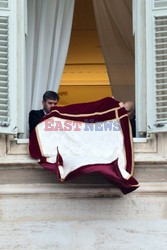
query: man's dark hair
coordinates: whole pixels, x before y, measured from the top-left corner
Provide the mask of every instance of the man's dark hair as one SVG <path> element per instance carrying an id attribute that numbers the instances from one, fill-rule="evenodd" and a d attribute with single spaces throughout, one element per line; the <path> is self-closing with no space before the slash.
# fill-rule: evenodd
<path id="1" fill-rule="evenodd" d="M 45 101 L 45 102 L 49 99 L 53 100 L 57 100 L 58 101 L 59 100 L 59 96 L 56 92 L 52 91 L 46 91 L 43 96 L 43 101 Z"/>

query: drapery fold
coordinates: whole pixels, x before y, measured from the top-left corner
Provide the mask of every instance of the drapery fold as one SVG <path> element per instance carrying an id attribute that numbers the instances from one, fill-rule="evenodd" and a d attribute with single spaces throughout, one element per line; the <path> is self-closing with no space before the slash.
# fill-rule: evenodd
<path id="1" fill-rule="evenodd" d="M 125 100 L 124 95 L 128 98 L 134 101 L 134 40 L 132 32 L 132 0 L 93 0 L 94 11 L 95 15 L 96 23 L 101 46 L 105 60 L 108 73 L 112 89 L 113 95 L 118 99 Z M 126 94 L 127 88 L 129 88 L 128 92 Z"/>
<path id="2" fill-rule="evenodd" d="M 27 96 L 26 104 L 27 102 L 26 109 L 27 117 L 30 110 L 33 109 L 37 109 L 41 108 L 41 102 L 43 93 L 47 90 L 57 91 L 63 70 L 67 54 L 70 38 L 75 0 L 28 0 L 28 32 L 26 40 L 26 98 Z"/>

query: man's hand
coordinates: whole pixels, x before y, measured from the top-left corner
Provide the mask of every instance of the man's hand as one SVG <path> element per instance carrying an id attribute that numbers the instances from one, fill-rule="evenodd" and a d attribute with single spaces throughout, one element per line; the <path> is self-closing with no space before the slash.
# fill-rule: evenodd
<path id="1" fill-rule="evenodd" d="M 124 107 L 124 103 L 122 102 L 120 102 L 119 105 L 121 108 Z"/>

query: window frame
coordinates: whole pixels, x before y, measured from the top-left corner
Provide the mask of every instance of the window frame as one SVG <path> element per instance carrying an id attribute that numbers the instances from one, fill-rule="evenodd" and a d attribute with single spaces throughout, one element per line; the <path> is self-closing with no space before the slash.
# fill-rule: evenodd
<path id="1" fill-rule="evenodd" d="M 146 20 L 145 15 L 145 0 L 139 0 L 141 1 L 133 0 L 133 32 L 135 40 L 135 87 L 136 113 L 136 136 L 140 138 L 141 137 L 147 137 L 147 121 L 146 112 L 142 112 L 146 110 L 147 102 L 146 97 L 147 89 L 146 68 L 146 38 L 145 40 L 146 33 L 145 24 Z"/>
<path id="2" fill-rule="evenodd" d="M 136 93 L 137 99 L 136 97 L 137 108 L 136 112 L 141 115 L 141 109 L 146 110 L 147 97 L 146 93 L 147 89 L 147 83 L 148 79 L 146 75 L 146 71 L 147 71 L 146 67 L 148 62 L 145 55 L 146 49 L 146 26 L 145 28 L 146 20 L 146 2 L 150 0 L 144 0 L 136 1 L 138 0 L 133 0 L 133 11 L 135 15 L 133 16 L 134 20 L 133 23 L 134 27 L 134 32 L 136 37 L 135 40 L 135 51 L 136 59 L 135 63 L 136 83 L 135 81 L 136 87 Z M 154 134 L 147 134 L 144 138 L 138 137 L 133 139 L 134 143 L 135 163 L 148 162 L 163 162 L 166 160 L 165 155 L 165 138 L 160 135 Z M 27 151 L 28 139 L 22 139 L 14 138 L 12 135 L 8 141 L 8 146 L 7 155 L 14 155 L 19 154 L 18 147 L 25 147 L 21 149 L 21 154 L 27 155 Z M 137 119 L 137 125 L 140 130 L 139 132 L 146 132 L 147 128 L 146 112 L 143 113 L 139 121 Z M 25 69 L 23 66 L 22 62 L 24 61 L 24 56 L 19 60 L 20 68 L 22 64 L 22 68 L 25 73 Z M 24 85 L 25 83 L 25 75 L 21 73 L 20 79 L 24 79 Z M 144 91 L 144 103 L 141 99 L 141 95 Z M 23 94 L 25 86 L 22 87 Z M 142 15 L 144 15 L 144 19 L 141 18 Z M 142 40 L 145 43 L 141 43 Z M 144 70 L 145 73 L 143 73 L 143 68 Z M 21 82 L 19 79 L 18 83 Z M 23 121 L 25 122 L 24 117 Z M 22 42 L 23 45 L 23 39 Z"/>
<path id="3" fill-rule="evenodd" d="M 26 116 L 25 112 L 26 98 L 26 44 L 27 24 L 27 0 L 17 0 L 18 4 L 17 5 L 17 13 L 18 11 L 17 18 L 17 25 L 18 29 L 17 36 L 17 69 L 18 73 L 17 78 L 17 105 L 19 116 L 18 114 L 17 121 L 17 136 L 19 136 L 19 134 L 24 134 L 26 130 Z M 21 53 L 18 52 L 22 51 L 21 52 Z"/>

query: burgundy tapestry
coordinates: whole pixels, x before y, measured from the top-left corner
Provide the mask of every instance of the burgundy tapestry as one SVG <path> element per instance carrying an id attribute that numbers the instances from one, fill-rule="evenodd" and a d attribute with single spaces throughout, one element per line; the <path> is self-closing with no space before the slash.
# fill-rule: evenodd
<path id="1" fill-rule="evenodd" d="M 125 108 L 119 106 L 119 101 L 109 97 L 106 98 L 93 102 L 78 104 L 74 104 L 66 106 L 57 106 L 52 109 L 50 113 L 43 117 L 43 118 L 30 135 L 29 150 L 31 157 L 39 160 L 39 164 L 45 168 L 53 171 L 60 181 L 65 181 L 70 180 L 84 174 L 88 174 L 94 172 L 99 172 L 111 183 L 120 189 L 125 194 L 131 192 L 140 186 L 133 176 L 134 165 L 133 152 L 133 140 L 130 122 Z"/>

